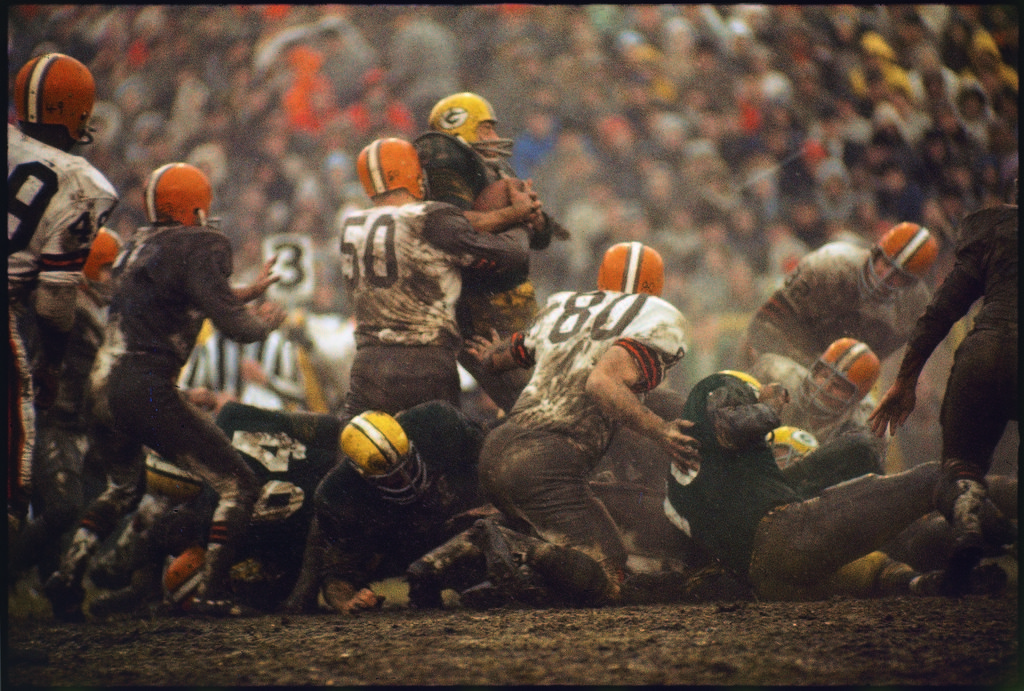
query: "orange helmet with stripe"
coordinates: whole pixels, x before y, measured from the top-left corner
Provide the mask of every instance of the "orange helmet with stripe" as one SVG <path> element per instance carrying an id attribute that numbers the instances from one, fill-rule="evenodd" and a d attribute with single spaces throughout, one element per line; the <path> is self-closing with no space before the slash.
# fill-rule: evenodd
<path id="1" fill-rule="evenodd" d="M 644 293 L 660 296 L 664 285 L 664 267 L 662 257 L 656 250 L 639 242 L 624 242 L 613 245 L 606 251 L 599 269 L 597 283 L 599 290 L 633 293 Z"/>
<path id="2" fill-rule="evenodd" d="M 885 233 L 873 249 L 869 258 L 863 268 L 861 276 L 861 287 L 867 297 L 888 297 L 894 294 L 894 289 L 902 285 L 910 285 L 926 273 L 934 263 L 938 255 L 938 244 L 928 229 L 912 222 L 903 222 L 895 226 Z"/>
<path id="3" fill-rule="evenodd" d="M 417 152 L 411 143 L 397 138 L 376 139 L 361 151 L 357 159 L 357 170 L 360 180 L 367 195 L 372 198 L 397 189 L 406 189 L 414 198 L 422 200 L 425 196 L 424 177 Z"/>
<path id="4" fill-rule="evenodd" d="M 93 76 L 87 67 L 75 58 L 59 53 L 50 53 L 33 58 L 20 69 L 15 80 L 14 96 L 18 121 L 26 123 L 63 126 L 72 140 L 79 141 L 88 138 L 87 125 L 93 109 L 95 98 L 95 84 Z"/>
<path id="5" fill-rule="evenodd" d="M 207 224 L 212 197 L 212 188 L 208 177 L 198 168 L 189 164 L 177 162 L 167 164 L 158 168 L 151 173 L 145 186 L 144 195 L 145 208 L 148 221 L 155 224 L 176 223 L 192 226 L 202 226 Z"/>
<path id="6" fill-rule="evenodd" d="M 815 362 L 804 381 L 804 391 L 810 405 L 818 411 L 830 415 L 841 414 L 863 399 L 874 385 L 880 373 L 880 363 L 878 358 L 867 344 L 852 338 L 840 338 L 832 343 Z"/>

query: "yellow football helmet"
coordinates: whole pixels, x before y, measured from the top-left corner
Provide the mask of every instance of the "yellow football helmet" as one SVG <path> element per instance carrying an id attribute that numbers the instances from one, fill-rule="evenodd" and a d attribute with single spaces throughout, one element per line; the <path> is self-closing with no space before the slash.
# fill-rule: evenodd
<path id="1" fill-rule="evenodd" d="M 196 496 L 202 491 L 203 485 L 202 479 L 164 460 L 153 452 L 149 452 L 145 460 L 146 484 L 146 493 L 168 497 L 179 503 L 187 501 Z"/>
<path id="2" fill-rule="evenodd" d="M 386 498 L 397 503 L 407 503 L 415 500 L 426 485 L 426 467 L 404 430 L 395 418 L 381 411 L 368 411 L 356 416 L 345 426 L 340 435 L 340 448 L 356 469 L 367 481 L 376 486 Z"/>
<path id="3" fill-rule="evenodd" d="M 754 377 L 748 373 L 736 370 L 723 370 L 718 373 L 721 374 L 726 374 L 737 378 L 745 382 L 754 390 L 755 394 L 759 394 L 761 389 L 761 383 Z"/>
<path id="4" fill-rule="evenodd" d="M 766 438 L 772 448 L 776 463 L 780 469 L 784 469 L 818 448 L 819 444 L 814 435 L 803 429 L 791 426 L 780 426 L 768 434 Z"/>
<path id="5" fill-rule="evenodd" d="M 477 129 L 480 124 L 486 122 L 497 123 L 492 105 L 486 99 L 474 93 L 463 92 L 443 98 L 435 104 L 428 119 L 430 129 L 457 137 L 474 148 L 484 157 L 510 156 L 512 152 L 513 140 L 501 138 L 482 140 Z"/>

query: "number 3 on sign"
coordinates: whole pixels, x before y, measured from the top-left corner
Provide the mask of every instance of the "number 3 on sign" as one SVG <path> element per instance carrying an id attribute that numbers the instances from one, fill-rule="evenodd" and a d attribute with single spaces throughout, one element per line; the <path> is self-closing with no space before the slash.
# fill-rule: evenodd
<path id="1" fill-rule="evenodd" d="M 314 292 L 314 252 L 311 238 L 307 235 L 293 234 L 278 234 L 266 238 L 263 243 L 264 262 L 276 254 L 277 260 L 272 271 L 282 278 L 270 287 L 270 297 L 290 304 L 311 299 Z"/>

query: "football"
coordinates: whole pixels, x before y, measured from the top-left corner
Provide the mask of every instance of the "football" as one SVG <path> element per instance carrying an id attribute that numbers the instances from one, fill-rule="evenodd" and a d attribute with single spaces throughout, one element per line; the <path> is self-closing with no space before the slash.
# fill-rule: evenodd
<path id="1" fill-rule="evenodd" d="M 490 211 L 503 208 L 510 204 L 510 193 L 509 186 L 514 185 L 520 191 L 526 187 L 524 181 L 514 178 L 506 178 L 495 181 L 483 189 L 474 201 L 473 210 L 478 211 Z"/>

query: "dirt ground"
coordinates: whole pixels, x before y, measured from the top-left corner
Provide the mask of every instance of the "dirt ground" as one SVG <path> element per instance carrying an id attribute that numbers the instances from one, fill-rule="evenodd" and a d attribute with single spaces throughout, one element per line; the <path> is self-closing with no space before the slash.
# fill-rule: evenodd
<path id="1" fill-rule="evenodd" d="M 1018 592 L 1016 584 L 1000 597 L 970 596 L 963 599 L 905 598 L 779 604 L 751 602 L 631 606 L 599 609 L 499 610 L 484 612 L 458 608 L 429 612 L 407 609 L 399 588 L 380 611 L 353 618 L 332 614 L 305 616 L 268 615 L 234 621 L 187 617 L 122 618 L 78 624 L 57 624 L 48 614 L 9 619 L 3 664 L 4 688 L 45 687 L 288 685 L 292 686 L 570 684 L 603 685 L 965 685 L 1008 689 L 1020 687 Z"/>

